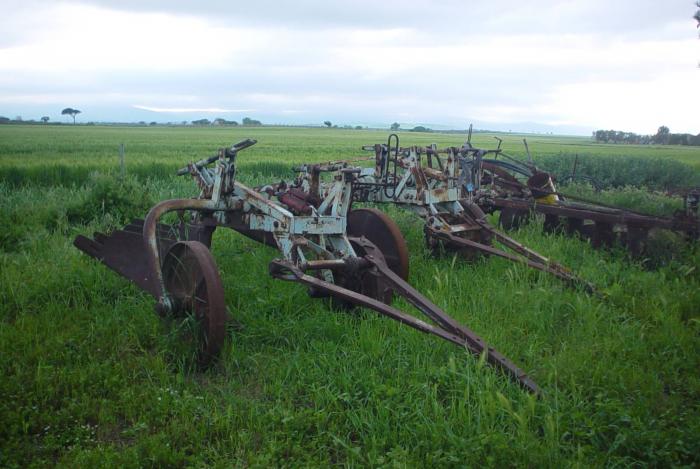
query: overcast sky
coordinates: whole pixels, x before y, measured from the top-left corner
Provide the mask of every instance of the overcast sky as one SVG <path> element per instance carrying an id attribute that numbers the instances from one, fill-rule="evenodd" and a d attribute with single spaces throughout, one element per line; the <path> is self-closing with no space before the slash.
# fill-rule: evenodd
<path id="1" fill-rule="evenodd" d="M 379 125 L 392 122 L 433 124 L 465 129 L 471 121 L 482 128 L 586 133 L 599 127 L 650 133 L 665 124 L 675 132 L 700 133 L 700 42 L 694 22 L 694 0 L 443 1 L 383 0 L 365 1 L 297 0 L 292 2 L 212 0 L 115 0 L 73 1 L 0 0 L 0 115 L 38 120 L 43 114 L 60 121 L 63 107 L 82 109 L 78 121 L 174 121 L 222 117 L 235 120 L 248 116 L 270 123 L 319 123 L 327 119 L 339 124 Z"/>

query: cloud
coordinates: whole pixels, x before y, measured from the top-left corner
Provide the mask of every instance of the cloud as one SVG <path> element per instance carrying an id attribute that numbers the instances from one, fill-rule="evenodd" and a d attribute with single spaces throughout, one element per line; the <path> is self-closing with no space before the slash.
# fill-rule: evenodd
<path id="1" fill-rule="evenodd" d="M 686 0 L 608 2 L 601 0 L 559 2 L 540 0 L 527 3 L 503 0 L 473 5 L 462 1 L 414 2 L 325 2 L 306 0 L 290 3 L 261 0 L 241 6 L 230 1 L 187 2 L 183 0 L 156 1 L 106 0 L 46 3 L 29 0 L 10 4 L 0 22 L 4 34 L 0 41 L 0 114 L 47 113 L 61 105 L 80 107 L 86 119 L 105 120 L 135 116 L 144 111 L 198 118 L 197 113 L 250 113 L 266 122 L 305 123 L 329 119 L 335 122 L 392 122 L 397 119 L 465 127 L 473 119 L 508 125 L 513 122 L 568 123 L 587 128 L 605 126 L 648 133 L 665 123 L 675 131 L 698 132 L 694 111 L 700 108 L 700 94 L 696 93 L 698 46 L 692 6 Z"/>
<path id="2" fill-rule="evenodd" d="M 244 5 L 228 0 L 209 0 L 197 2 L 186 0 L 79 0 L 85 4 L 132 12 L 161 12 L 203 18 L 220 25 L 257 27 L 270 26 L 304 30 L 315 29 L 360 29 L 383 30 L 401 28 L 430 32 L 445 37 L 487 33 L 494 34 L 530 33 L 536 31 L 546 34 L 557 33 L 602 33 L 614 35 L 644 34 L 650 31 L 659 32 L 667 23 L 685 19 L 692 25 L 693 2 L 688 0 L 617 0 L 613 2 L 606 0 L 572 0 L 564 2 L 560 0 L 491 0 L 487 2 L 471 2 L 460 0 L 434 0 L 428 3 L 421 0 L 363 0 L 343 1 L 297 0 L 293 2 L 281 2 L 277 0 L 258 0 Z"/>
<path id="3" fill-rule="evenodd" d="M 199 108 L 195 107 L 191 108 L 186 107 L 170 108 L 164 108 L 141 105 L 132 105 L 131 107 L 136 109 L 159 113 L 232 113 L 251 112 L 255 109 L 226 109 L 213 107 L 209 108 Z"/>

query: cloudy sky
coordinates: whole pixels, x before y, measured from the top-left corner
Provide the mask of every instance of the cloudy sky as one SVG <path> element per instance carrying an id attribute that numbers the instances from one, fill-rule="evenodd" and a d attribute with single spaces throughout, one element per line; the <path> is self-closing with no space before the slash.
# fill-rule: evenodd
<path id="1" fill-rule="evenodd" d="M 339 124 L 381 125 L 394 122 L 465 128 L 472 121 L 480 128 L 583 133 L 604 127 L 652 134 L 662 123 L 677 132 L 700 133 L 700 41 L 693 17 L 694 0 L 541 0 L 439 1 L 389 0 L 316 1 L 154 0 L 113 0 L 74 1 L 0 0 L 0 115 L 34 120 L 44 115 L 61 121 L 60 110 L 70 106 L 82 110 L 81 121 L 175 121 L 221 117 L 238 121 L 246 115 L 270 123 L 319 123 L 327 119 Z"/>

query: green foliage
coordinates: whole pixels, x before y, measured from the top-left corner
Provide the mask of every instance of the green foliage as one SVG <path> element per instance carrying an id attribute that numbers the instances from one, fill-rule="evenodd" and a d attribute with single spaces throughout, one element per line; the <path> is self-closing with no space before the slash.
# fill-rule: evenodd
<path id="1" fill-rule="evenodd" d="M 260 126 L 262 125 L 261 121 L 253 119 L 248 117 L 244 117 L 242 120 L 242 125 L 247 126 Z"/>
<path id="2" fill-rule="evenodd" d="M 557 180 L 564 180 L 571 175 L 576 159 L 578 158 L 576 174 L 580 176 L 592 177 L 604 187 L 620 187 L 631 186 L 644 187 L 652 189 L 665 189 L 689 187 L 700 185 L 700 171 L 691 167 L 683 162 L 671 160 L 667 158 L 650 158 L 646 157 L 589 155 L 565 153 L 561 153 L 557 155 L 535 155 L 535 162 L 537 166 L 553 174 Z"/>
<path id="3" fill-rule="evenodd" d="M 422 126 L 418 125 L 420 126 L 416 126 L 411 129 L 410 128 L 410 132 L 431 132 L 433 131 L 429 128 Z"/>
<path id="4" fill-rule="evenodd" d="M 49 189 L 41 198 L 41 203 L 37 203 L 36 190 L 25 189 L 17 190 L 0 184 L 0 243 L 0 252 L 17 252 L 22 250 L 32 239 L 45 231 L 50 232 L 63 229 L 66 225 L 65 220 L 64 209 L 61 198 L 68 192 L 63 189 Z"/>
<path id="5" fill-rule="evenodd" d="M 88 183 L 88 190 L 82 198 L 68 206 L 66 212 L 67 219 L 71 223 L 87 223 L 95 219 L 101 219 L 107 216 L 116 224 L 125 223 L 136 217 L 142 217 L 154 203 L 145 187 L 132 177 L 117 177 L 109 174 L 93 173 Z"/>
<path id="6" fill-rule="evenodd" d="M 604 189 L 598 193 L 590 184 L 575 183 L 562 186 L 557 189 L 561 192 L 590 201 L 618 207 L 626 208 L 634 211 L 651 215 L 664 216 L 672 216 L 674 212 L 683 208 L 683 199 L 678 196 L 671 196 L 665 193 L 652 191 L 644 187 L 627 186 L 619 188 Z"/>
<path id="7" fill-rule="evenodd" d="M 301 163 L 335 160 L 357 155 L 362 145 L 386 142 L 388 131 L 366 130 L 362 132 L 340 129 L 332 134 L 322 133 L 317 129 L 247 126 L 132 127 L 84 126 L 47 126 L 14 125 L 0 127 L 0 181 L 16 186 L 27 184 L 81 186 L 93 171 L 106 172 L 119 169 L 119 144 L 125 143 L 127 172 L 141 180 L 169 177 L 187 162 L 199 159 L 216 148 L 230 145 L 245 138 L 256 138 L 259 143 L 239 156 L 241 174 L 246 174 L 248 166 L 263 163 L 284 163 L 290 166 Z M 596 144 L 588 138 L 528 136 L 528 142 L 536 164 L 546 170 L 551 171 L 561 180 L 570 174 L 577 153 L 579 157 L 578 174 L 597 177 L 607 186 L 641 185 L 654 189 L 700 185 L 700 156 L 695 148 L 675 146 Z M 440 147 L 461 145 L 467 135 L 412 132 L 400 132 L 401 144 L 405 146 L 437 143 Z M 522 135 L 500 134 L 504 151 L 518 158 L 525 159 Z M 493 148 L 496 142 L 489 133 L 475 133 L 471 141 L 476 147 Z"/>

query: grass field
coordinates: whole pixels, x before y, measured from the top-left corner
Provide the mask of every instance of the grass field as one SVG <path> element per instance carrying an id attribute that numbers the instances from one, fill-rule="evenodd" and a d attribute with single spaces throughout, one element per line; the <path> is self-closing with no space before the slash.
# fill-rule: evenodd
<path id="1" fill-rule="evenodd" d="M 213 249 L 224 283 L 228 305 L 235 319 L 220 361 L 210 370 L 198 372 L 191 353 L 178 341 L 180 324 L 158 319 L 151 298 L 71 246 L 74 236 L 117 226 L 153 201 L 194 194 L 192 182 L 170 176 L 175 168 L 246 136 L 261 142 L 240 155 L 240 178 L 263 183 L 296 162 L 355 157 L 360 145 L 385 140 L 386 132 L 276 128 L 233 129 L 0 126 L 0 410 L 0 467 L 243 466 L 323 466 L 332 465 L 394 467 L 437 466 L 698 466 L 700 457 L 700 253 L 689 248 L 659 270 L 649 271 L 620 251 L 599 252 L 580 240 L 542 234 L 537 222 L 513 234 L 520 241 L 574 269 L 605 292 L 603 299 L 567 288 L 546 275 L 492 257 L 468 265 L 455 258 L 433 259 L 424 248 L 420 221 L 408 213 L 386 207 L 407 237 L 411 255 L 410 283 L 526 370 L 545 391 L 538 401 L 467 352 L 368 312 L 356 316 L 331 310 L 326 302 L 309 298 L 302 287 L 271 279 L 266 266 L 278 253 L 232 232 L 216 232 Z M 537 158 L 556 160 L 561 155 L 586 154 L 588 158 L 659 161 L 697 178 L 700 167 L 698 151 L 686 148 L 594 145 L 582 138 L 530 137 L 530 147 Z M 88 183 L 90 171 L 118 171 L 118 143 L 125 143 L 128 174 L 122 205 L 94 204 L 96 182 Z M 463 136 L 401 133 L 402 144 L 461 144 Z M 509 136 L 505 147 L 522 156 L 517 136 Z M 482 145 L 494 139 L 477 133 L 473 143 Z"/>
<path id="2" fill-rule="evenodd" d="M 0 126 L 0 179 L 17 186 L 26 183 L 47 185 L 72 183 L 81 185 L 91 170 L 117 170 L 119 163 L 118 145 L 124 143 L 126 150 L 126 163 L 131 174 L 144 177 L 168 177 L 182 162 L 208 155 L 215 149 L 245 138 L 255 138 L 260 142 L 241 159 L 240 166 L 251 172 L 268 173 L 276 168 L 287 168 L 295 163 L 322 161 L 365 155 L 359 148 L 363 145 L 385 142 L 389 131 L 268 127 L 239 128 L 165 127 L 13 126 Z M 531 152 L 539 166 L 560 176 L 568 175 L 572 171 L 575 156 L 579 155 L 579 173 L 597 177 L 609 185 L 618 186 L 630 184 L 662 188 L 700 185 L 700 151 L 697 147 L 595 144 L 589 138 L 568 137 L 527 136 Z M 428 145 L 435 142 L 442 147 L 450 145 L 461 146 L 466 135 L 450 134 L 400 132 L 402 145 Z M 526 158 L 521 135 L 500 134 L 504 150 L 518 158 Z M 495 149 L 494 134 L 475 133 L 472 140 L 473 145 Z"/>

